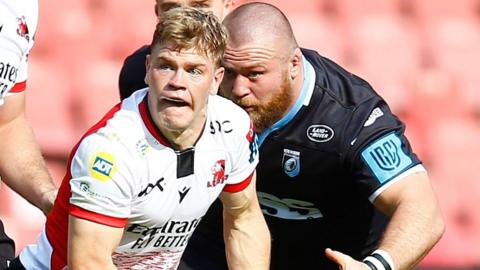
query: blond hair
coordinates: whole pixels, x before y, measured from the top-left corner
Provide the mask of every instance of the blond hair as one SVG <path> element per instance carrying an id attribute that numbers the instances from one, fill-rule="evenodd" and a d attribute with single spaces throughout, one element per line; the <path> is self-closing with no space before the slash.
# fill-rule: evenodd
<path id="1" fill-rule="evenodd" d="M 198 53 L 207 57 L 212 57 L 216 65 L 220 66 L 226 46 L 227 32 L 225 28 L 212 12 L 208 12 L 188 7 L 179 7 L 167 11 L 163 14 L 162 19 L 157 25 L 153 37 L 151 45 L 152 51 L 154 46 L 167 44 L 175 50 L 193 49 Z"/>

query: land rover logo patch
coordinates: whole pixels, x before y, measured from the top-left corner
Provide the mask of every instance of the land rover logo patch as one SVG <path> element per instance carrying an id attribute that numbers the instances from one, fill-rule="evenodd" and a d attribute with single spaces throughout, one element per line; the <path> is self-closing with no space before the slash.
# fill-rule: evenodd
<path id="1" fill-rule="evenodd" d="M 307 135 L 310 140 L 315 142 L 319 142 L 321 143 L 326 142 L 330 140 L 334 137 L 334 133 L 333 129 L 328 126 L 324 125 L 312 125 L 308 127 L 307 131 Z"/>

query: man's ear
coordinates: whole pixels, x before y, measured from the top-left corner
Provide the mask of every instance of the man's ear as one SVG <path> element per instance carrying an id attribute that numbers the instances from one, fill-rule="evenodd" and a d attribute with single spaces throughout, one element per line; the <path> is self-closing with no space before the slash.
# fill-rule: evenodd
<path id="1" fill-rule="evenodd" d="M 146 56 L 145 64 L 146 68 L 146 73 L 144 78 L 144 82 L 148 85 L 149 85 L 150 81 L 149 77 L 151 64 L 151 55 L 149 54 L 147 55 Z"/>
<path id="2" fill-rule="evenodd" d="M 159 16 L 158 11 L 158 7 L 156 3 L 154 7 L 156 16 L 158 19 L 158 14 Z"/>
<path id="3" fill-rule="evenodd" d="M 224 67 L 220 67 L 215 70 L 215 72 L 214 77 L 212 81 L 212 86 L 210 90 L 210 94 L 212 95 L 216 95 L 218 92 L 218 90 L 223 79 L 225 71 Z"/>
<path id="4" fill-rule="evenodd" d="M 292 80 L 299 76 L 302 66 L 302 58 L 303 56 L 299 47 L 294 50 L 293 56 L 292 54 L 289 64 L 290 71 L 290 75 Z"/>

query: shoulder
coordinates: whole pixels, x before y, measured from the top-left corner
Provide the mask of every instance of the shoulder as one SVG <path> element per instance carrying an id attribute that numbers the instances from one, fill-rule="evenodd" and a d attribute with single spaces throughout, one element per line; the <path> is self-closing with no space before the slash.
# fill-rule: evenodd
<path id="1" fill-rule="evenodd" d="M 249 115 L 240 107 L 229 100 L 225 98 L 218 95 L 213 95 L 215 96 L 210 96 L 209 101 L 209 108 L 210 116 L 212 120 L 221 120 L 233 123 L 239 126 L 245 125 L 249 125 L 250 121 Z"/>
<path id="2" fill-rule="evenodd" d="M 378 100 L 381 98 L 367 81 L 360 77 L 350 72 L 333 61 L 323 56 L 312 50 L 302 49 L 302 52 L 308 62 L 312 65 L 316 75 L 315 86 L 325 93 L 327 98 L 331 99 L 343 107 L 353 109 L 371 99 Z"/>
<path id="3" fill-rule="evenodd" d="M 89 129 L 82 139 L 79 145 L 79 150 L 77 151 L 81 156 L 85 153 L 90 154 L 101 151 L 105 151 L 111 153 L 120 155 L 126 155 L 126 158 L 129 158 L 131 153 L 135 151 L 136 142 L 140 140 L 144 137 L 143 128 L 141 117 L 138 111 L 138 104 L 133 96 L 123 102 L 118 104 L 109 111 L 99 122 Z"/>
<path id="4" fill-rule="evenodd" d="M 316 148 L 327 148 L 342 152 L 358 135 L 365 127 L 371 125 L 371 129 L 383 129 L 377 124 L 385 120 L 385 125 L 395 127 L 399 124 L 398 119 L 393 115 L 385 102 L 366 81 L 346 70 L 334 62 L 320 55 L 314 51 L 302 49 L 303 54 L 308 62 L 312 65 L 315 76 L 314 90 L 310 101 L 296 121 L 297 125 L 284 133 L 298 134 L 309 147 Z M 371 124 L 375 121 L 376 125 Z"/>

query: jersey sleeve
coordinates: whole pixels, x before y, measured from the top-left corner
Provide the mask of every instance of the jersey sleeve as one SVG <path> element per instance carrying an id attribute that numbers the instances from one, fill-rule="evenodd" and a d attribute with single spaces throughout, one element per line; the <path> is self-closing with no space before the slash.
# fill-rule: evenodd
<path id="1" fill-rule="evenodd" d="M 37 10 L 35 5 L 28 13 L 19 17 L 6 8 L 0 12 L 0 25 L 1 29 L 0 34 L 0 106 L 4 101 L 4 97 L 8 94 L 22 92 L 26 89 L 26 83 L 28 71 L 28 56 L 30 51 L 33 46 L 37 20 Z"/>
<path id="2" fill-rule="evenodd" d="M 244 128 L 239 132 L 240 137 L 238 140 L 238 146 L 236 154 L 233 158 L 233 167 L 228 177 L 227 184 L 222 191 L 229 192 L 239 192 L 246 188 L 250 183 L 257 164 L 258 164 L 258 141 L 254 126 L 247 116 L 248 120 L 246 120 L 244 126 L 249 128 Z"/>
<path id="3" fill-rule="evenodd" d="M 128 216 L 131 212 L 131 203 L 133 196 L 133 190 L 134 180 L 131 166 L 134 161 L 130 159 L 128 163 L 129 155 L 125 149 L 119 148 L 119 144 L 96 133 L 85 138 L 81 143 L 72 160 L 71 167 L 71 175 L 70 186 L 71 190 L 70 205 L 69 211 L 71 215 L 105 225 L 116 227 L 122 227 L 126 224 Z"/>
<path id="4" fill-rule="evenodd" d="M 362 107 L 354 114 L 348 134 L 353 136 L 347 137 L 346 142 L 349 143 L 345 161 L 350 164 L 350 167 L 353 171 L 353 181 L 371 202 L 393 183 L 414 172 L 425 170 L 420 161 L 412 149 L 409 142 L 404 133 L 405 129 L 404 125 L 396 116 L 392 114 L 386 103 L 382 99 Z M 356 127 L 354 123 L 359 123 Z"/>

